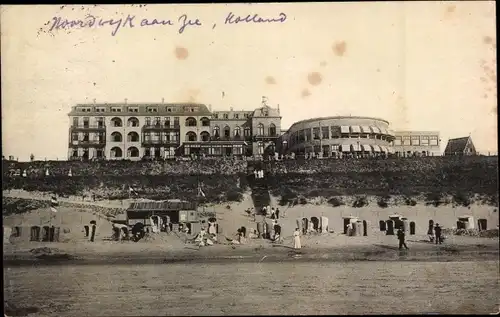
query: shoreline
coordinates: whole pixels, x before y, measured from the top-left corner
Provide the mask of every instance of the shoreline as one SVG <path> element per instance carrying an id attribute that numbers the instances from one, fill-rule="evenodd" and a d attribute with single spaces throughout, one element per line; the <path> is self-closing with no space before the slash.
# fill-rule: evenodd
<path id="1" fill-rule="evenodd" d="M 397 245 L 369 245 L 334 247 L 306 247 L 296 250 L 287 246 L 259 247 L 246 245 L 235 247 L 220 245 L 195 249 L 197 247 L 160 250 L 156 249 L 142 250 L 128 250 L 120 252 L 95 252 L 54 248 L 54 252 L 50 251 L 33 254 L 32 250 L 17 251 L 11 250 L 4 253 L 3 261 L 4 267 L 67 265 L 137 265 L 141 264 L 214 263 L 251 262 L 255 263 L 292 261 L 305 262 L 338 262 L 373 261 L 412 261 L 425 262 L 498 261 L 499 247 L 492 242 L 491 244 L 465 245 L 441 245 L 437 246 L 429 244 L 411 245 L 409 250 L 398 250 Z"/>

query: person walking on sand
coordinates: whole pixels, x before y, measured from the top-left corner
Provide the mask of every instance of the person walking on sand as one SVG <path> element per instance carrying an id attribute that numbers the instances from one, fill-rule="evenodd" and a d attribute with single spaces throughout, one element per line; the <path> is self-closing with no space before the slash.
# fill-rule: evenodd
<path id="1" fill-rule="evenodd" d="M 435 233 L 435 243 L 438 244 L 442 244 L 442 240 L 441 233 L 442 229 L 437 222 L 434 229 Z"/>
<path id="2" fill-rule="evenodd" d="M 279 208 L 276 208 L 276 219 L 279 219 L 279 215 L 280 211 Z"/>
<path id="3" fill-rule="evenodd" d="M 293 234 L 294 238 L 294 249 L 301 249 L 300 232 L 299 228 L 296 228 Z"/>
<path id="4" fill-rule="evenodd" d="M 409 249 L 406 244 L 405 241 L 405 232 L 403 230 L 399 229 L 398 229 L 397 233 L 397 237 L 399 241 L 399 250 L 401 250 L 403 246 L 408 250 Z"/>

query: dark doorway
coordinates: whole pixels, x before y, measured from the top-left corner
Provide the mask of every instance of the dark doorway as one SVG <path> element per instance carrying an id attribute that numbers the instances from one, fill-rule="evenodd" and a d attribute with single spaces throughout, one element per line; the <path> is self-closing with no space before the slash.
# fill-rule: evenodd
<path id="1" fill-rule="evenodd" d="M 347 229 L 350 222 L 350 219 L 348 218 L 344 218 L 344 234 L 347 234 Z"/>
<path id="2" fill-rule="evenodd" d="M 32 227 L 31 228 L 30 241 L 39 241 L 40 239 L 40 227 L 38 226 L 34 226 Z"/>
<path id="3" fill-rule="evenodd" d="M 308 229 L 309 221 L 307 218 L 302 218 L 302 228 L 303 234 L 306 234 Z"/>
<path id="4" fill-rule="evenodd" d="M 394 221 L 391 220 L 387 220 L 386 223 L 387 224 L 386 235 L 394 235 Z"/>
<path id="5" fill-rule="evenodd" d="M 232 148 L 228 147 L 226 148 L 225 149 L 225 155 L 227 156 L 231 156 L 232 154 Z"/>
<path id="6" fill-rule="evenodd" d="M 44 226 L 42 232 L 42 242 L 46 242 L 50 241 L 50 227 L 48 226 Z"/>
<path id="7" fill-rule="evenodd" d="M 90 236 L 89 235 L 89 227 L 90 226 L 86 225 L 84 226 L 85 236 L 86 237 Z"/>
<path id="8" fill-rule="evenodd" d="M 410 222 L 410 235 L 415 235 L 416 227 L 416 226 L 415 222 L 411 221 L 413 222 Z"/>
<path id="9" fill-rule="evenodd" d="M 55 240 L 55 227 L 53 226 L 49 228 L 49 240 L 50 242 L 54 242 Z"/>
<path id="10" fill-rule="evenodd" d="M 317 231 L 318 229 L 319 231 L 319 219 L 316 217 L 311 217 L 311 221 L 313 225 L 313 229 Z"/>
<path id="11" fill-rule="evenodd" d="M 363 225 L 363 236 L 367 236 L 367 223 L 364 219 L 362 223 Z"/>
<path id="12" fill-rule="evenodd" d="M 386 231 L 386 222 L 382 220 L 381 221 L 380 219 L 379 224 L 380 231 Z"/>
<path id="13" fill-rule="evenodd" d="M 478 227 L 479 231 L 482 231 L 487 230 L 487 219 L 478 219 Z"/>

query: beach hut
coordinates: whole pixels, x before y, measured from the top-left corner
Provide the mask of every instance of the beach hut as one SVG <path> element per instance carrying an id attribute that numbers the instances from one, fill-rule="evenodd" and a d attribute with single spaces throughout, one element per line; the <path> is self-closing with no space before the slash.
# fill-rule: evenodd
<path id="1" fill-rule="evenodd" d="M 386 222 L 384 220 L 380 220 L 379 222 L 379 226 L 381 232 L 386 231 Z"/>
<path id="2" fill-rule="evenodd" d="M 460 229 L 474 229 L 475 227 L 473 216 L 467 215 L 463 215 L 465 216 L 458 217 L 458 221 L 462 224 L 461 225 L 459 228 L 457 222 L 457 228 Z"/>
<path id="3" fill-rule="evenodd" d="M 404 232 L 408 234 L 410 229 L 409 226 L 409 220 L 406 218 L 401 218 L 402 224 L 402 228 L 401 228 Z"/>
<path id="4" fill-rule="evenodd" d="M 12 234 L 12 228 L 10 227 L 5 227 L 4 225 L 3 230 L 3 243 L 10 243 L 10 237 Z"/>
<path id="5" fill-rule="evenodd" d="M 41 236 L 40 238 L 41 228 L 38 226 L 32 226 L 30 229 L 30 241 L 40 241 Z"/>
<path id="6" fill-rule="evenodd" d="M 302 233 L 305 234 L 306 234 L 309 227 L 309 221 L 306 217 L 302 218 Z"/>
<path id="7" fill-rule="evenodd" d="M 320 223 L 320 221 L 318 217 L 311 217 L 311 221 L 313 225 L 313 229 L 317 232 L 319 231 Z"/>
<path id="8" fill-rule="evenodd" d="M 394 226 L 393 226 L 396 230 L 401 228 L 402 229 L 403 229 L 403 225 L 402 216 L 397 214 L 394 214 L 389 216 L 389 219 L 393 221 Z"/>
<path id="9" fill-rule="evenodd" d="M 296 221 L 296 226 L 299 230 L 299 232 L 302 232 L 302 227 L 303 229 L 302 222 L 302 218 L 297 218 Z"/>
<path id="10" fill-rule="evenodd" d="M 324 233 L 328 233 L 329 225 L 329 219 L 327 217 L 321 216 L 320 218 L 320 222 L 321 232 Z"/>
<path id="11" fill-rule="evenodd" d="M 356 236 L 363 236 L 363 222 L 359 220 L 356 223 Z"/>
<path id="12" fill-rule="evenodd" d="M 409 225 L 410 229 L 410 235 L 415 235 L 416 230 L 416 226 L 415 222 L 412 221 L 412 223 L 411 221 Z"/>
<path id="13" fill-rule="evenodd" d="M 487 230 L 487 219 L 478 219 L 478 227 L 479 231 Z"/>
<path id="14" fill-rule="evenodd" d="M 353 224 L 357 222 L 358 218 L 357 217 L 349 216 L 347 217 L 342 217 L 343 221 L 343 230 L 344 234 L 346 234 L 348 233 L 347 230 L 349 224 Z M 354 230 L 354 225 L 353 228 Z"/>
<path id="15" fill-rule="evenodd" d="M 267 239 L 271 239 L 274 235 L 274 231 L 273 224 L 270 222 L 265 222 L 266 232 L 266 237 Z"/>
<path id="16" fill-rule="evenodd" d="M 386 235 L 394 235 L 394 221 L 392 220 L 387 220 L 386 223 Z"/>

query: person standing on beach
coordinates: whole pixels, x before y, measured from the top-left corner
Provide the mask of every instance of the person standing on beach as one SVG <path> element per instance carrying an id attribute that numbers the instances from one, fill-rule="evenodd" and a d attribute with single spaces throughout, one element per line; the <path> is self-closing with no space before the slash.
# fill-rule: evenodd
<path id="1" fill-rule="evenodd" d="M 279 208 L 276 208 L 276 219 L 279 219 L 279 212 L 280 214 Z"/>
<path id="2" fill-rule="evenodd" d="M 435 243 L 437 244 L 439 244 L 437 243 L 442 244 L 441 232 L 441 228 L 437 222 L 434 229 L 435 233 Z"/>
<path id="3" fill-rule="evenodd" d="M 91 233 L 90 242 L 94 242 L 96 231 L 96 223 L 95 221 L 91 221 L 92 226 L 91 229 Z"/>
<path id="4" fill-rule="evenodd" d="M 300 232 L 299 228 L 296 228 L 293 235 L 294 237 L 294 249 L 301 249 Z"/>
<path id="5" fill-rule="evenodd" d="M 399 229 L 398 228 L 397 235 L 399 242 L 399 249 L 401 250 L 403 246 L 408 250 L 409 249 L 406 244 L 405 241 L 405 232 L 403 230 Z"/>

